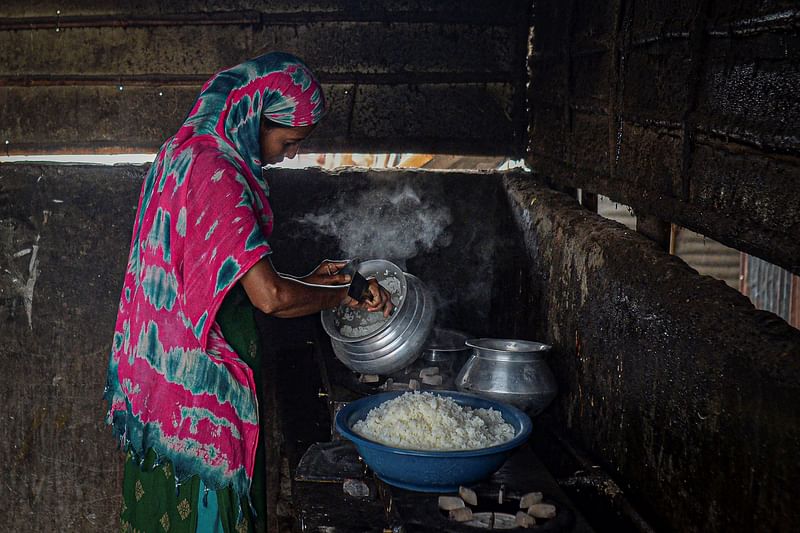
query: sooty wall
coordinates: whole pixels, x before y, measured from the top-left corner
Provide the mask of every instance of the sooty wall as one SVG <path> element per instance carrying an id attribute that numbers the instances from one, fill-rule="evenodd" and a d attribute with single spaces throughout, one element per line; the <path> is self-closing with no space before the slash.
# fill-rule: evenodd
<path id="1" fill-rule="evenodd" d="M 122 459 L 104 422 L 105 405 L 101 400 L 117 305 L 141 183 L 147 166 L 0 165 L 0 323 L 2 328 L 0 388 L 4 398 L 0 428 L 0 452 L 5 459 L 0 494 L 0 523 L 10 531 L 115 531 L 120 501 Z M 277 221 L 272 241 L 275 265 L 288 273 L 303 274 L 324 257 L 388 257 L 404 265 L 435 291 L 441 310 L 439 323 L 484 335 L 499 327 L 500 314 L 492 305 L 494 293 L 503 293 L 508 267 L 515 263 L 513 242 L 501 229 L 511 220 L 499 176 L 457 173 L 349 172 L 333 175 L 317 170 L 285 171 L 270 173 L 271 199 Z"/>
<path id="2" fill-rule="evenodd" d="M 800 24 L 800 7 L 792 1 L 651 0 L 542 0 L 535 2 L 531 53 L 529 165 L 554 183 L 608 196 L 666 224 L 673 222 L 800 274 L 800 121 Z"/>
<path id="3" fill-rule="evenodd" d="M 800 471 L 797 456 L 800 440 L 800 332 L 771 313 L 755 310 L 748 299 L 722 282 L 701 276 L 680 260 L 663 252 L 641 235 L 580 207 L 573 199 L 531 179 L 508 178 L 505 182 L 518 236 L 526 245 L 529 270 L 513 282 L 523 288 L 513 302 L 518 315 L 516 334 L 523 336 L 533 333 L 555 345 L 551 363 L 562 390 L 549 411 L 555 424 L 609 469 L 631 500 L 640 502 L 659 531 L 796 531 L 800 526 L 800 514 L 796 502 Z"/>

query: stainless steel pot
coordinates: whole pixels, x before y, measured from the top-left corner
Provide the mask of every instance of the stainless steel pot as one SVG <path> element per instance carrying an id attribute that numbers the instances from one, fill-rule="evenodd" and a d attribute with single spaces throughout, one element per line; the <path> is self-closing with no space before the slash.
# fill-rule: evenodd
<path id="1" fill-rule="evenodd" d="M 396 290 L 392 290 L 392 300 L 396 307 L 393 313 L 387 320 L 380 314 L 341 308 L 322 312 L 322 326 L 330 337 L 334 353 L 340 361 L 353 371 L 370 374 L 390 374 L 411 364 L 419 357 L 423 345 L 431 330 L 435 316 L 435 310 L 432 296 L 418 277 L 403 272 L 391 262 L 380 260 L 373 260 L 360 263 L 359 272 L 366 277 L 376 277 L 383 286 L 391 285 Z"/>
<path id="2" fill-rule="evenodd" d="M 434 327 L 430 335 L 423 346 L 422 358 L 427 362 L 439 364 L 443 363 L 458 364 L 459 369 L 469 356 L 472 350 L 465 343 L 471 337 L 463 332 L 451 329 L 441 328 Z"/>
<path id="3" fill-rule="evenodd" d="M 551 371 L 544 358 L 551 347 L 541 343 L 521 340 L 480 338 L 467 340 L 466 344 L 474 351 L 456 378 L 456 385 L 459 391 L 474 393 L 478 395 L 512 404 L 526 411 L 532 416 L 538 414 L 548 406 L 557 393 L 557 384 Z"/>

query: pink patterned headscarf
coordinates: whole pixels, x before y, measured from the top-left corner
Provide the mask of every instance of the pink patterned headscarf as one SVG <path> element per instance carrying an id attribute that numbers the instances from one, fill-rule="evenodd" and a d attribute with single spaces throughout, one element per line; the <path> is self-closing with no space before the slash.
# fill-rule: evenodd
<path id="1" fill-rule="evenodd" d="M 189 115 L 177 133 L 163 144 L 142 186 L 115 329 L 104 398 L 110 403 L 107 419 L 121 445 L 142 459 L 149 448 L 173 464 L 177 482 L 196 474 L 213 490 L 231 485 L 239 497 L 248 497 L 258 437 L 258 410 L 253 373 L 225 340 L 214 318 L 229 289 L 258 261 L 271 252 L 267 239 L 272 231 L 272 215 L 267 198 L 268 188 L 261 174 L 259 124 L 262 116 L 287 127 L 317 124 L 326 110 L 321 86 L 302 61 L 286 53 L 270 53 L 218 72 L 204 86 Z"/>

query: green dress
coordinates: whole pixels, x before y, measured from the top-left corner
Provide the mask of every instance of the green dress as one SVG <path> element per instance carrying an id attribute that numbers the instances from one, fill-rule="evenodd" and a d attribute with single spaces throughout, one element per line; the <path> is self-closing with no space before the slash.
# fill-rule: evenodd
<path id="1" fill-rule="evenodd" d="M 127 454 L 124 470 L 122 509 L 120 515 L 121 531 L 134 533 L 262 533 L 266 531 L 266 478 L 264 440 L 259 438 L 250 495 L 255 517 L 246 501 L 241 501 L 230 487 L 215 491 L 207 490 L 197 475 L 176 486 L 171 463 L 167 460 L 154 465 L 156 454 L 150 449 L 141 468 L 131 452 Z M 262 350 L 254 315 L 254 308 L 240 284 L 236 284 L 229 292 L 221 306 L 216 319 L 226 340 L 246 364 L 255 372 L 257 396 L 261 398 L 261 382 L 259 378 Z"/>

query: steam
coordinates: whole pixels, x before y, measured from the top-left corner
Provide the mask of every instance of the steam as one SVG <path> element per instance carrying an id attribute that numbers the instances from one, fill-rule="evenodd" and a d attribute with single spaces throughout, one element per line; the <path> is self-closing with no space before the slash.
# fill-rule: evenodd
<path id="1" fill-rule="evenodd" d="M 453 236 L 446 230 L 453 220 L 448 206 L 434 205 L 419 196 L 407 183 L 387 196 L 376 189 L 365 190 L 354 197 L 339 197 L 332 208 L 323 213 L 307 214 L 299 219 L 300 223 L 314 226 L 322 233 L 338 239 L 341 250 L 348 258 L 358 257 L 362 259 L 386 259 L 396 263 L 403 269 L 407 260 L 441 246 L 449 246 Z"/>

